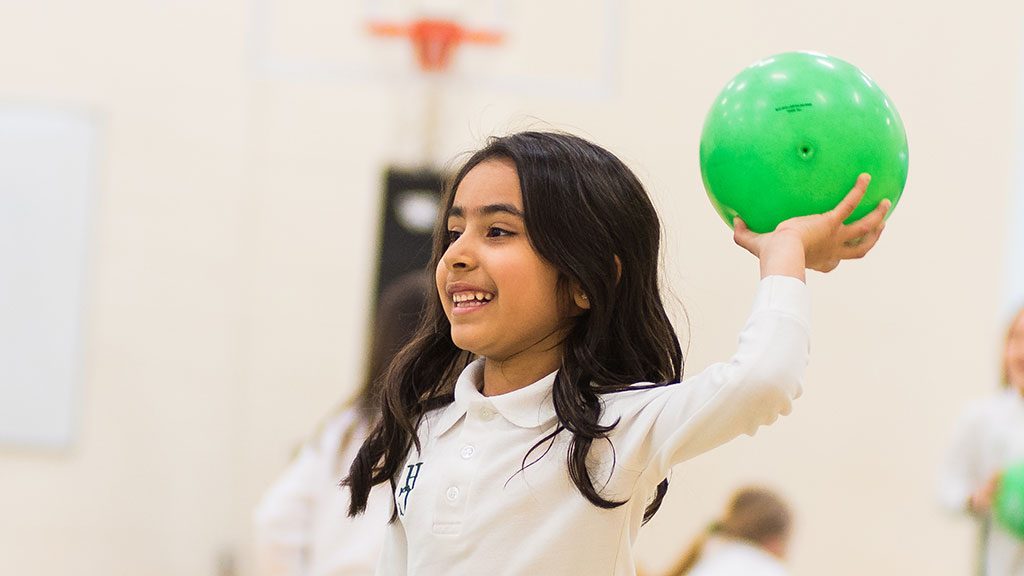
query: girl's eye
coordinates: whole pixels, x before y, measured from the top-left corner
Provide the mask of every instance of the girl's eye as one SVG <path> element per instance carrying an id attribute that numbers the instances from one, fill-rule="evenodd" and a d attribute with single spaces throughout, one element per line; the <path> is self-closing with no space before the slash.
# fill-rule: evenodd
<path id="1" fill-rule="evenodd" d="M 462 232 L 457 230 L 448 230 L 448 236 L 449 244 L 454 243 L 461 236 Z"/>
<path id="2" fill-rule="evenodd" d="M 510 236 L 514 234 L 513 232 L 504 229 L 499 227 L 492 226 L 488 230 L 487 237 L 495 237 Z"/>

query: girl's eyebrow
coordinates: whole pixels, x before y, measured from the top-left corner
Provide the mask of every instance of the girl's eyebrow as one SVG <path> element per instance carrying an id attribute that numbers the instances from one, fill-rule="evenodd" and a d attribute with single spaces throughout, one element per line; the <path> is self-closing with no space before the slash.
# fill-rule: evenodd
<path id="1" fill-rule="evenodd" d="M 505 203 L 491 204 L 483 206 L 474 210 L 477 215 L 490 215 L 496 213 L 506 213 L 512 216 L 522 219 L 523 217 L 522 211 L 513 205 Z M 454 217 L 465 218 L 465 211 L 460 205 L 454 205 L 449 208 L 447 216 L 449 218 Z"/>

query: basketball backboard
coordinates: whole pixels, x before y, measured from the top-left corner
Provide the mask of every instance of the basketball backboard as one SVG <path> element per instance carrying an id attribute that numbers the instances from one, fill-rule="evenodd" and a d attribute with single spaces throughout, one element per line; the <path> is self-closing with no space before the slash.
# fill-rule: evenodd
<path id="1" fill-rule="evenodd" d="M 554 3 L 537 0 L 475 0 L 366 0 L 362 3 L 327 0 L 250 0 L 250 56 L 254 73 L 263 78 L 299 81 L 350 83 L 395 81 L 419 73 L 411 42 L 400 39 L 376 36 L 369 31 L 374 22 L 407 23 L 426 18 L 452 21 L 467 29 L 497 33 L 502 37 L 501 44 L 461 44 L 445 72 L 445 80 L 454 83 L 471 83 L 474 87 L 514 93 L 539 93 L 580 97 L 600 97 L 610 89 L 618 58 L 620 39 L 620 0 L 575 1 Z"/>

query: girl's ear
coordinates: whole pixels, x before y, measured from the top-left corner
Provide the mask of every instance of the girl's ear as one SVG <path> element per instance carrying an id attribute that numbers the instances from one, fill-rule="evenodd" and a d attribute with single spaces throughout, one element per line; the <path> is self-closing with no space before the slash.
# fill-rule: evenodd
<path id="1" fill-rule="evenodd" d="M 592 307 L 588 296 L 582 288 L 578 280 L 572 280 L 570 284 L 570 292 L 574 302 L 577 307 L 583 310 L 588 310 Z M 614 260 L 616 267 L 616 284 L 621 280 L 622 270 L 622 264 L 618 255 L 614 255 Z"/>
<path id="2" fill-rule="evenodd" d="M 584 310 L 590 310 L 590 302 L 588 296 L 579 288 L 573 289 L 573 299 L 577 307 Z"/>
<path id="3" fill-rule="evenodd" d="M 569 283 L 568 288 L 572 301 L 579 310 L 588 310 L 592 307 L 589 298 L 578 280 L 572 279 Z"/>

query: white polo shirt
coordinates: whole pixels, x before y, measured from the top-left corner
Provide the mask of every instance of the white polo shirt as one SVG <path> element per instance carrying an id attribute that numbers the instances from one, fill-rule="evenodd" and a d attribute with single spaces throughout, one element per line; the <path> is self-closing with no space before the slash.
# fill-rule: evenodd
<path id="1" fill-rule="evenodd" d="M 787 576 L 788 572 L 780 560 L 755 544 L 739 539 L 720 537 L 711 537 L 706 543 L 699 559 L 687 576 Z"/>
<path id="2" fill-rule="evenodd" d="M 594 442 L 589 454 L 591 475 L 604 498 L 629 501 L 617 508 L 603 510 L 586 500 L 571 481 L 566 462 L 569 433 L 562 431 L 554 441 L 527 455 L 531 448 L 558 424 L 550 395 L 555 372 L 522 389 L 490 398 L 482 395 L 483 358 L 472 363 L 457 380 L 454 403 L 427 414 L 418 431 L 423 452 L 412 450 L 396 478 L 395 500 L 399 519 L 389 526 L 377 574 L 460 575 L 635 575 L 632 549 L 646 508 L 658 485 L 674 465 L 786 415 L 799 394 L 809 346 L 808 296 L 805 284 L 790 277 L 769 277 L 760 283 L 751 316 L 741 334 L 737 352 L 729 362 L 714 365 L 676 385 L 603 395 L 602 425 L 619 421 L 607 442 Z"/>

